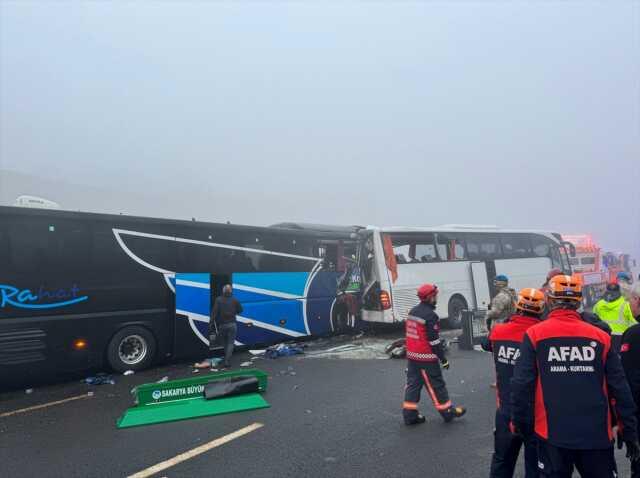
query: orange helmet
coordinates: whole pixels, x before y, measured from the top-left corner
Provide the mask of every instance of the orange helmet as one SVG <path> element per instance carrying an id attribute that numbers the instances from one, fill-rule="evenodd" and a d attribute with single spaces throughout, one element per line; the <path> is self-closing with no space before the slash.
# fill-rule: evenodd
<path id="1" fill-rule="evenodd" d="M 581 302 L 582 298 L 582 284 L 578 277 L 566 275 L 558 275 L 551 278 L 549 282 L 547 294 L 549 299 L 563 301 L 572 301 Z"/>
<path id="2" fill-rule="evenodd" d="M 518 295 L 518 297 L 515 308 L 523 312 L 528 312 L 537 315 L 541 315 L 545 306 L 545 300 L 544 293 L 538 289 L 532 288 L 521 289 Z"/>

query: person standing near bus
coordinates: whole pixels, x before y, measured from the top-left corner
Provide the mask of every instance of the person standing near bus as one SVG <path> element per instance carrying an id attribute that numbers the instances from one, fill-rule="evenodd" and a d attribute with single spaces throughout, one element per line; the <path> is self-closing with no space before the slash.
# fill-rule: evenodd
<path id="1" fill-rule="evenodd" d="M 515 311 L 515 307 L 514 305 L 517 299 L 515 291 L 509 287 L 509 281 L 506 275 L 501 274 L 495 277 L 494 284 L 496 290 L 496 294 L 491 301 L 487 315 L 487 327 L 489 331 L 494 324 L 505 322 Z"/>
<path id="2" fill-rule="evenodd" d="M 411 309 L 405 322 L 406 334 L 406 354 L 408 363 L 407 376 L 403 406 L 403 416 L 405 425 L 413 425 L 425 422 L 425 417 L 418 412 L 421 388 L 425 386 L 436 408 L 446 423 L 450 422 L 455 418 L 461 417 L 467 412 L 464 407 L 452 406 L 440 367 L 449 369 L 449 363 L 446 358 L 444 348 L 439 336 L 439 318 L 435 311 L 437 300 L 438 290 L 437 286 L 430 284 L 425 284 L 418 289 L 419 304 Z"/>
<path id="3" fill-rule="evenodd" d="M 603 298 L 597 302 L 593 308 L 593 313 L 597 315 L 599 319 L 607 323 L 611 330 L 613 348 L 617 353 L 620 349 L 620 345 L 622 336 L 627 329 L 636 323 L 631 310 L 629 303 L 622 295 L 619 283 L 609 283 L 606 287 L 606 291 Z"/>
<path id="4" fill-rule="evenodd" d="M 610 336 L 601 330 L 585 322 L 577 311 L 582 303 L 582 286 L 576 277 L 560 275 L 551 279 L 547 295 L 547 305 L 551 310 L 546 320 L 531 327 L 525 332 L 511 382 L 511 428 L 515 435 L 528 436 L 535 435 L 538 445 L 538 467 L 540 476 L 552 478 L 570 478 L 575 467 L 583 478 L 617 477 L 617 472 L 613 448 L 612 407 L 618 419 L 620 433 L 627 450 L 627 457 L 635 462 L 640 456 L 637 431 L 636 407 L 620 361 L 620 356 L 612 349 Z"/>
<path id="5" fill-rule="evenodd" d="M 622 343 L 620 353 L 622 363 L 626 377 L 636 404 L 640 404 L 640 324 L 635 324 L 626 330 L 622 337 Z M 636 320 L 640 322 L 640 283 L 637 283 L 630 287 L 628 293 L 628 298 L 631 310 Z M 631 478 L 640 478 L 640 460 L 636 460 L 631 463 Z M 638 423 L 639 433 L 640 431 L 640 411 L 636 410 L 636 417 Z M 617 443 L 620 444 L 620 438 Z"/>
<path id="6" fill-rule="evenodd" d="M 229 368 L 231 365 L 231 358 L 233 353 L 235 340 L 237 335 L 237 324 L 236 319 L 238 314 L 242 313 L 243 309 L 240 303 L 232 294 L 232 287 L 229 283 L 223 287 L 222 294 L 216 298 L 212 310 L 210 320 L 210 327 L 217 326 L 217 334 L 224 350 L 224 355 L 223 368 Z"/>
<path id="7" fill-rule="evenodd" d="M 510 317 L 509 321 L 503 324 L 496 324 L 491 331 L 489 336 L 482 344 L 482 348 L 493 353 L 497 382 L 497 406 L 495 419 L 494 440 L 494 452 L 492 458 L 490 473 L 490 478 L 512 478 L 514 473 L 520 450 L 524 443 L 525 473 L 526 478 L 538 478 L 538 469 L 536 443 L 535 439 L 531 434 L 525 437 L 513 435 L 509 427 L 511 415 L 511 380 L 516 362 L 520 354 L 520 347 L 525 331 L 540 322 L 542 313 L 545 309 L 545 297 L 542 291 L 534 288 L 528 288 L 520 291 L 516 304 L 516 313 Z M 533 415 L 528 422 L 533 423 Z"/>

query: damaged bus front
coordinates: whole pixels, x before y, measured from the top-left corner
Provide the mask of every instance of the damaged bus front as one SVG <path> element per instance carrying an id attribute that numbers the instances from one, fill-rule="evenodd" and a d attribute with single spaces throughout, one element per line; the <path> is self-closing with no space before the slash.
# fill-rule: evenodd
<path id="1" fill-rule="evenodd" d="M 422 283 L 435 283 L 440 291 L 436 312 L 453 327 L 461 327 L 462 311 L 467 309 L 486 310 L 494 293 L 493 279 L 501 273 L 510 277 L 510 286 L 517 290 L 527 287 L 540 287 L 550 269 L 559 268 L 567 273 L 571 273 L 567 252 L 559 234 L 536 231 L 505 230 L 490 226 L 465 226 L 452 225 L 433 228 L 419 228 L 403 227 L 383 228 L 369 227 L 359 231 L 358 266 L 361 276 L 361 318 L 367 322 L 391 323 L 404 321 L 410 309 L 417 303 L 416 290 Z"/>

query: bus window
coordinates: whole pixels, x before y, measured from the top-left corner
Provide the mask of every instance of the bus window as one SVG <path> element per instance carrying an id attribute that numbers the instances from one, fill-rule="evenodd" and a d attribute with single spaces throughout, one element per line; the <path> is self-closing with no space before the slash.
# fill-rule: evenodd
<path id="1" fill-rule="evenodd" d="M 500 236 L 504 258 L 518 258 L 531 257 L 532 255 L 531 245 L 528 236 L 524 234 L 504 234 Z"/>
<path id="2" fill-rule="evenodd" d="M 440 260 L 452 261 L 461 260 L 467 260 L 467 254 L 464 245 L 464 241 L 461 235 L 458 235 L 454 233 L 437 233 L 436 236 L 437 250 Z"/>
<path id="3" fill-rule="evenodd" d="M 413 234 L 411 235 L 396 235 L 392 236 L 393 250 L 394 255 L 398 264 L 434 262 L 438 260 L 433 234 L 421 234 L 419 235 Z"/>
<path id="4" fill-rule="evenodd" d="M 489 234 L 467 234 L 466 239 L 468 253 L 471 260 L 495 260 L 503 257 L 500 245 L 500 242 L 497 236 Z"/>
<path id="5" fill-rule="evenodd" d="M 560 268 L 564 270 L 571 270 L 567 259 L 564 254 L 566 264 L 562 262 L 559 246 L 551 240 L 543 236 L 534 233 L 531 238 L 534 256 L 539 257 L 547 257 L 551 259 L 553 268 Z"/>

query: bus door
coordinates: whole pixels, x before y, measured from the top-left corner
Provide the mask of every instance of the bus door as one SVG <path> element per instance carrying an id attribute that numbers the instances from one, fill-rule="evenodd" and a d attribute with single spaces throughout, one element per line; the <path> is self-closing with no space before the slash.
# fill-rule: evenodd
<path id="1" fill-rule="evenodd" d="M 484 262 L 471 262 L 471 274 L 475 303 L 475 310 L 487 310 L 491 299 L 490 292 L 490 288 L 488 264 Z"/>
<path id="2" fill-rule="evenodd" d="M 179 357 L 207 357 L 209 352 L 209 319 L 212 301 L 212 276 L 208 273 L 176 273 L 175 278 L 175 311 L 176 315 L 174 341 L 174 356 Z"/>

